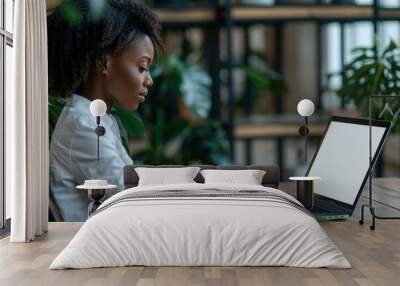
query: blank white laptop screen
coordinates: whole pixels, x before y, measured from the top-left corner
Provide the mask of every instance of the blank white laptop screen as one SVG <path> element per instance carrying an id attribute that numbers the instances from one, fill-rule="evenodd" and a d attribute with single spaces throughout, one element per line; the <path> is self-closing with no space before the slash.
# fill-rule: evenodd
<path id="1" fill-rule="evenodd" d="M 360 124 L 343 122 L 331 121 L 328 129 L 316 155 L 307 176 L 318 176 L 323 179 L 315 181 L 314 190 L 317 194 L 348 204 L 353 205 L 359 191 L 369 168 L 369 126 Z M 372 158 L 373 158 L 385 133 L 386 127 L 372 126 Z"/>

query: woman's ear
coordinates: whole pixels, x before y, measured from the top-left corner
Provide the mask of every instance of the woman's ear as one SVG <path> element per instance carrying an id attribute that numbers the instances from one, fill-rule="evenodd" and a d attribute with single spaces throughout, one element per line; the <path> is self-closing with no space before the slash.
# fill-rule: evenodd
<path id="1" fill-rule="evenodd" d="M 96 67 L 102 74 L 106 74 L 107 72 L 108 60 L 108 56 L 100 56 L 96 58 Z"/>

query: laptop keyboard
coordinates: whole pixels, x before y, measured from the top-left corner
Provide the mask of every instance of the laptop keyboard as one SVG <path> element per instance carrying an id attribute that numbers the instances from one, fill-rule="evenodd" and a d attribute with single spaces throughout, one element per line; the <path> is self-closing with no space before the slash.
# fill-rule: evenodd
<path id="1" fill-rule="evenodd" d="M 315 197 L 314 205 L 315 205 L 313 209 L 312 210 L 313 213 L 330 213 L 339 215 L 344 214 L 348 214 L 348 209 L 328 200 L 322 199 L 318 196 Z"/>

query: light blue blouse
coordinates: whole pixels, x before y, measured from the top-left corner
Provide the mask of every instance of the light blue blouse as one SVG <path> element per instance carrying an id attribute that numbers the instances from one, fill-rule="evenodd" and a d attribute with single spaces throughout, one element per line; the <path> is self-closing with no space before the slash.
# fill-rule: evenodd
<path id="1" fill-rule="evenodd" d="M 115 118 L 110 114 L 106 114 L 101 117 L 101 124 L 106 130 L 105 135 L 100 137 L 100 160 L 97 162 L 97 136 L 95 132 L 96 124 L 96 119 L 90 112 L 90 107 L 91 101 L 84 97 L 75 94 L 68 98 L 65 106 L 58 120 L 51 140 L 49 160 L 50 176 L 50 189 L 65 221 L 84 221 L 87 217 L 87 207 L 90 201 L 86 191 L 77 190 L 76 186 L 83 184 L 86 179 L 106 179 L 111 184 L 119 185 L 119 191 L 123 189 L 123 166 L 134 164 L 132 160 L 125 150 L 121 140 L 118 124 Z"/>

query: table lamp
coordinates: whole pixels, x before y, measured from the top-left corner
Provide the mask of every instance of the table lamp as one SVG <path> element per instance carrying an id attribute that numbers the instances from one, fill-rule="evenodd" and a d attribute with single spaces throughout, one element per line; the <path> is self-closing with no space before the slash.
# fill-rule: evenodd
<path id="1" fill-rule="evenodd" d="M 299 130 L 300 135 L 305 137 L 305 163 L 307 163 L 307 158 L 308 138 L 309 131 L 308 126 L 308 117 L 312 115 L 314 112 L 314 105 L 312 101 L 308 99 L 303 99 L 298 103 L 297 108 L 298 113 L 305 118 L 305 125 L 301 126 Z"/>
<path id="2" fill-rule="evenodd" d="M 97 136 L 97 161 L 99 161 L 99 137 L 104 135 L 106 131 L 104 127 L 100 125 L 100 117 L 104 115 L 106 113 L 107 107 L 104 101 L 100 99 L 95 99 L 97 100 L 92 101 L 90 105 L 90 111 L 96 118 L 96 122 L 97 126 L 95 130 L 95 132 Z"/>

